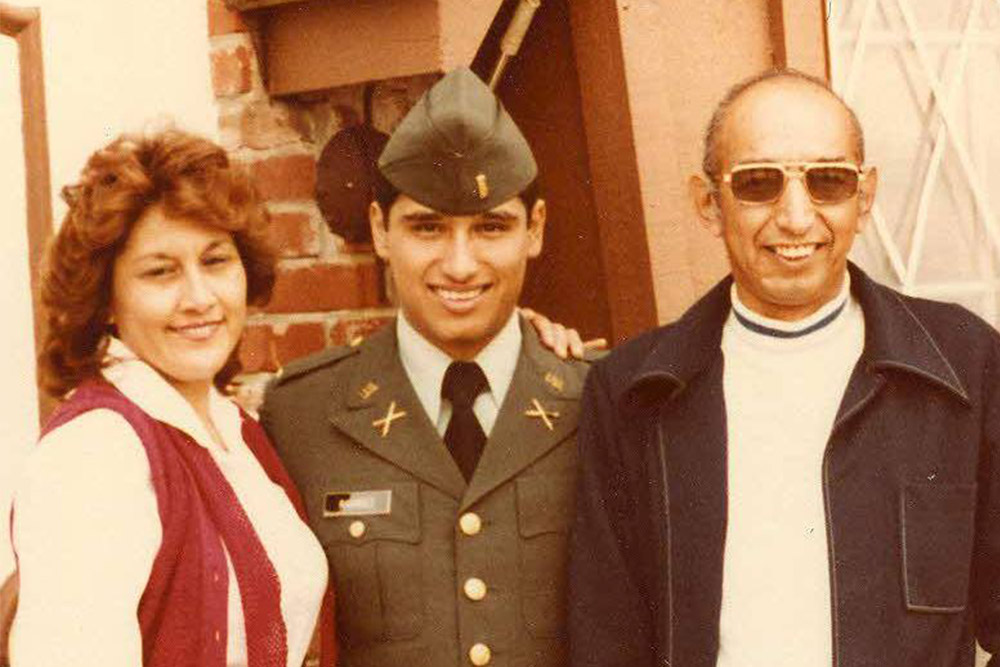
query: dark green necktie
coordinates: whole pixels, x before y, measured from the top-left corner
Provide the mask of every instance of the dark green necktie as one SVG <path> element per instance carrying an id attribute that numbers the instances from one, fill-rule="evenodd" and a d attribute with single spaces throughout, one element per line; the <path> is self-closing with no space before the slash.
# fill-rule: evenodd
<path id="1" fill-rule="evenodd" d="M 451 362 L 444 376 L 441 393 L 452 404 L 452 414 L 444 436 L 444 441 L 466 480 L 471 478 L 485 445 L 486 436 L 472 408 L 477 396 L 489 388 L 488 382 L 481 368 L 475 362 Z"/>

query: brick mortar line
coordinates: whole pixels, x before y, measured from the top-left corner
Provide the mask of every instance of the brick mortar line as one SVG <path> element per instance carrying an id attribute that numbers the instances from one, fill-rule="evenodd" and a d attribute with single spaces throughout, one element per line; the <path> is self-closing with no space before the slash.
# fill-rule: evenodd
<path id="1" fill-rule="evenodd" d="M 270 214 L 277 215 L 299 213 L 304 213 L 309 214 L 311 218 L 315 215 L 321 216 L 315 199 L 296 199 L 290 200 L 265 201 L 265 205 Z"/>
<path id="2" fill-rule="evenodd" d="M 268 99 L 266 95 L 260 95 L 258 91 L 251 90 L 251 91 L 231 96 L 221 97 L 216 97 L 216 104 L 220 119 L 231 116 L 239 118 L 250 102 Z M 248 99 L 256 93 L 258 93 L 256 97 Z"/>
<path id="3" fill-rule="evenodd" d="M 244 32 L 234 32 L 217 35 L 211 35 L 209 39 L 210 51 L 234 49 L 240 46 L 246 46 L 250 51 L 255 51 L 252 39 L 249 31 Z"/>
<path id="4" fill-rule="evenodd" d="M 396 316 L 396 308 L 390 307 L 376 313 L 362 314 L 358 311 L 351 310 L 337 311 L 329 311 L 321 313 L 301 313 L 279 314 L 274 315 L 264 314 L 253 315 L 247 319 L 247 326 L 253 326 L 270 327 L 276 335 L 285 335 L 288 328 L 294 325 L 302 325 L 315 324 L 321 326 L 325 337 L 329 336 L 331 329 L 338 324 L 344 323 L 359 322 L 372 319 L 389 319 Z"/>
<path id="5" fill-rule="evenodd" d="M 231 116 L 238 118 L 252 103 L 266 102 L 269 106 L 282 107 L 291 110 L 295 105 L 271 97 L 263 86 L 263 82 L 255 79 L 256 73 L 255 65 L 251 65 L 251 89 L 247 92 L 215 98 L 216 104 L 220 119 Z"/>
<path id="6" fill-rule="evenodd" d="M 341 254 L 337 255 L 338 261 L 317 261 L 316 258 L 302 257 L 294 257 L 280 258 L 277 263 L 277 268 L 282 269 L 292 270 L 323 267 L 341 267 L 352 268 L 376 264 L 374 254 L 368 253 L 352 254 Z"/>
<path id="7" fill-rule="evenodd" d="M 222 109 L 223 104 L 232 107 L 241 107 L 245 108 L 250 103 L 270 99 L 266 91 L 262 88 L 254 78 L 254 73 L 251 71 L 251 88 L 247 92 L 221 96 L 215 95 L 214 99 L 219 112 L 220 121 L 224 115 L 239 115 L 239 112 L 233 112 L 233 109 Z"/>
<path id="8" fill-rule="evenodd" d="M 261 149 L 255 149 L 244 146 L 238 147 L 228 152 L 232 159 L 242 164 L 251 165 L 273 158 L 304 156 L 316 159 L 316 153 L 312 144 L 304 141 L 298 141 L 269 148 Z"/>
<path id="9" fill-rule="evenodd" d="M 395 306 L 381 306 L 364 308 L 322 311 L 283 313 L 274 313 L 258 312 L 248 315 L 246 325 L 271 324 L 277 321 L 285 321 L 290 324 L 299 323 L 311 323 L 323 321 L 338 321 L 371 319 L 381 317 L 394 317 L 397 310 Z"/>
<path id="10" fill-rule="evenodd" d="M 327 312 L 276 313 L 274 314 L 261 312 L 249 315 L 246 322 L 247 326 L 266 325 L 278 325 L 307 324 L 315 323 L 320 324 L 325 323 L 330 316 Z"/>

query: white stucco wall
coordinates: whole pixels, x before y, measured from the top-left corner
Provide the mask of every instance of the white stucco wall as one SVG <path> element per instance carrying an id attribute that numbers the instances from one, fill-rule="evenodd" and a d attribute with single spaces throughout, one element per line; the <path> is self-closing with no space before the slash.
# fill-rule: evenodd
<path id="1" fill-rule="evenodd" d="M 66 211 L 57 195 L 62 186 L 74 181 L 88 155 L 117 134 L 170 123 L 215 138 L 217 118 L 210 81 L 206 4 L 203 0 L 13 0 L 12 4 L 37 7 L 41 9 L 50 156 L 55 225 Z M 7 325 L 0 328 L 0 420 L 4 434 L 0 444 L 0 576 L 12 569 L 5 518 L 14 480 L 26 452 L 38 433 L 24 210 L 24 177 L 16 43 L 0 36 L 0 258 L 4 279 L 0 284 L 0 310 Z"/>
<path id="2" fill-rule="evenodd" d="M 4 425 L 0 448 L 0 507 L 6 508 L 10 490 L 27 446 L 37 430 L 37 395 L 34 384 L 33 346 L 27 262 L 27 239 L 24 208 L 24 171 L 20 130 L 21 112 L 19 103 L 8 103 L 12 99 L 18 101 L 17 50 L 13 40 L 0 39 L 0 212 L 0 263 L 3 267 L 4 280 L 0 282 L 0 311 L 11 326 L 0 327 L 0 392 L 0 419 Z M 5 574 L 11 565 L 6 548 L 0 548 L 0 574 Z M 0 515 L 0 545 L 6 545 L 8 534 L 4 510 Z"/>

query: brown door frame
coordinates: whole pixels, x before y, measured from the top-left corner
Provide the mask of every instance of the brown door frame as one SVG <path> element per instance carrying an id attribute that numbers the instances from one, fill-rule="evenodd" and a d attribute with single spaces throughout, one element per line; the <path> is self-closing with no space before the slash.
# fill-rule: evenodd
<path id="1" fill-rule="evenodd" d="M 27 230 L 35 348 L 36 352 L 40 351 L 46 327 L 40 305 L 40 266 L 45 247 L 52 233 L 51 185 L 43 72 L 40 12 L 37 8 L 17 7 L 0 2 L 0 34 L 15 39 L 18 45 L 18 53 L 22 107 L 22 127 L 26 181 Z M 40 390 L 39 397 L 40 418 L 44 421 L 54 404 Z"/>

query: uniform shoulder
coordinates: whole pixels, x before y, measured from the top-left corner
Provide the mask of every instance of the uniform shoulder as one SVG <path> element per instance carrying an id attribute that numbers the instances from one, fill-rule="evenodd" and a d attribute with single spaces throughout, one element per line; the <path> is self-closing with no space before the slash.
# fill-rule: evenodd
<path id="1" fill-rule="evenodd" d="M 608 350 L 600 349 L 602 350 L 586 349 L 582 358 L 571 357 L 564 359 L 558 358 L 554 353 L 550 353 L 557 363 L 565 368 L 581 375 L 585 375 L 593 365 L 608 355 Z"/>
<path id="2" fill-rule="evenodd" d="M 296 360 L 283 367 L 272 384 L 272 388 L 276 388 L 314 373 L 322 371 L 333 367 L 358 353 L 358 348 L 354 346 L 340 346 L 324 350 Z"/>
<path id="3" fill-rule="evenodd" d="M 584 351 L 583 359 L 575 360 L 587 365 L 588 366 L 599 361 L 604 358 L 610 353 L 610 349 L 605 348 L 599 349 L 593 349 L 589 348 Z"/>

